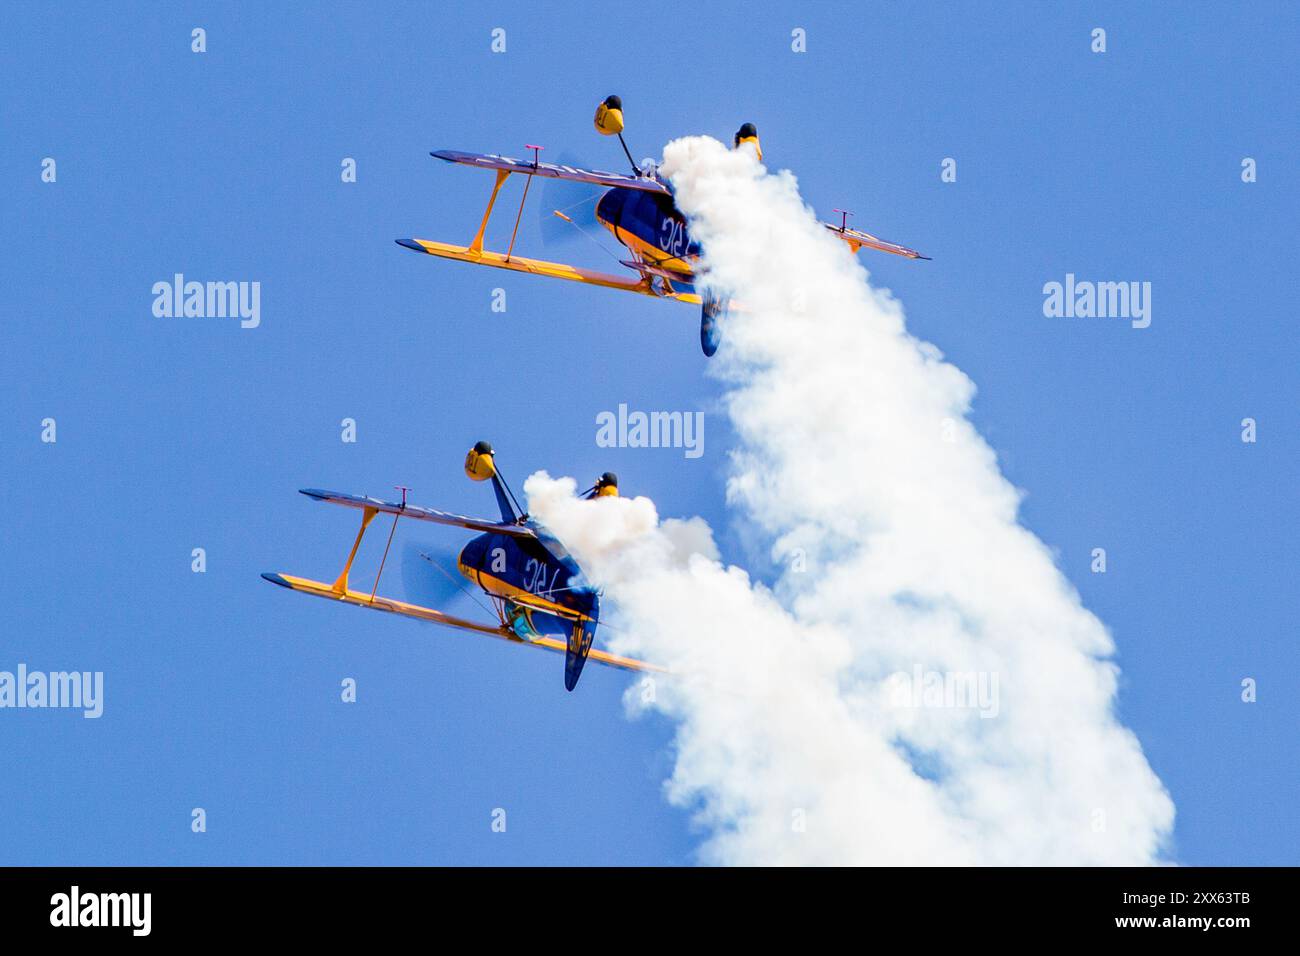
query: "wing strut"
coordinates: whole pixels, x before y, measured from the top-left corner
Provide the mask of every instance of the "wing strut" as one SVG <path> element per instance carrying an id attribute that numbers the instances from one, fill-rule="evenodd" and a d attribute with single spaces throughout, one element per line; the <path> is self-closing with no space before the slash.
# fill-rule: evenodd
<path id="1" fill-rule="evenodd" d="M 504 260 L 509 263 L 517 234 L 526 200 L 533 176 L 529 175 L 527 178 L 512 235 Z M 539 165 L 540 151 L 545 147 L 529 144 L 525 148 L 532 149 L 534 153 L 533 169 L 537 169 Z"/>
<path id="2" fill-rule="evenodd" d="M 361 525 L 342 572 L 330 588 L 337 594 L 342 595 L 347 592 L 348 576 L 363 536 L 369 524 L 378 512 L 376 508 L 364 507 Z"/>
<path id="3" fill-rule="evenodd" d="M 501 169 L 497 171 L 494 186 L 483 218 L 479 228 L 469 248 L 476 253 L 482 252 L 486 227 L 499 191 L 503 183 L 510 174 L 508 170 Z"/>
<path id="4" fill-rule="evenodd" d="M 400 513 L 395 513 L 390 531 L 382 558 L 377 573 L 371 595 L 371 600 L 373 601 L 377 592 L 378 585 L 382 574 L 395 532 L 396 526 L 400 517 Z M 403 505 L 405 502 L 405 498 L 407 489 L 401 489 L 403 493 Z"/>
<path id="5" fill-rule="evenodd" d="M 513 230 L 511 238 L 505 257 L 506 262 L 510 261 L 513 248 L 516 238 L 526 200 L 533 176 L 527 178 Z"/>

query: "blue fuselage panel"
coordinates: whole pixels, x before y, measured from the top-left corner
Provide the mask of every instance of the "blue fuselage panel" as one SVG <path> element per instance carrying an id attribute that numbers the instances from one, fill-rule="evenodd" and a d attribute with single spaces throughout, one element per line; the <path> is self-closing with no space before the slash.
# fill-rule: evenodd
<path id="1" fill-rule="evenodd" d="M 472 582 L 491 594 L 504 599 L 512 609 L 527 612 L 515 615 L 511 623 L 520 637 L 528 638 L 529 633 L 567 637 L 574 628 L 573 620 L 545 611 L 548 604 L 568 612 L 598 618 L 598 599 L 596 591 L 587 584 L 577 563 L 543 527 L 535 526 L 539 538 L 533 539 L 490 533 L 471 538 L 459 555 L 459 569 Z"/>
<path id="2" fill-rule="evenodd" d="M 671 196 L 636 190 L 616 188 L 606 191 L 596 206 L 596 219 L 612 232 L 619 241 L 651 262 L 689 277 L 700 254 L 700 246 L 690 235 L 688 223 L 676 206 Z"/>

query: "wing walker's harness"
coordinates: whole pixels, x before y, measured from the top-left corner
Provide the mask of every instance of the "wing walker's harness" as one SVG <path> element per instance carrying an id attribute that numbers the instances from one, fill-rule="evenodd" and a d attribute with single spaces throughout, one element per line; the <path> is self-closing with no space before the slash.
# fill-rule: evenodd
<path id="1" fill-rule="evenodd" d="M 510 499 L 520 516 L 515 523 L 523 524 L 529 516 L 519 504 L 499 467 L 494 463 L 494 470 L 502 485 L 505 489 Z"/>

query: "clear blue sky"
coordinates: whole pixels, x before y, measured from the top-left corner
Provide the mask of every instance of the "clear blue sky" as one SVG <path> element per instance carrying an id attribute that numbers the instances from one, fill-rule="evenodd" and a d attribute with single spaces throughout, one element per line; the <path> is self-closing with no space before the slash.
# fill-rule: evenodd
<path id="1" fill-rule="evenodd" d="M 411 622 L 293 596 L 258 579 L 264 569 L 330 578 L 351 543 L 354 515 L 297 496 L 304 485 L 383 495 L 400 483 L 427 505 L 491 514 L 490 494 L 459 471 L 468 444 L 487 437 L 516 484 L 537 467 L 589 479 L 609 467 L 668 515 L 704 514 L 733 562 L 757 561 L 721 499 L 729 437 L 687 307 L 437 261 L 396 247 L 399 236 L 469 241 L 491 179 L 429 158 L 436 147 L 523 154 L 523 143 L 545 143 L 547 156 L 621 169 L 619 148 L 590 128 L 597 101 L 621 93 L 637 158 L 686 133 L 728 137 L 743 120 L 757 123 L 769 166 L 791 168 L 818 211 L 850 207 L 859 225 L 933 255 L 927 264 L 864 253 L 876 280 L 902 298 L 912 331 L 936 344 L 980 385 L 974 418 L 1026 498 L 1023 515 L 1117 638 L 1123 715 L 1178 805 L 1174 858 L 1186 864 L 1297 863 L 1298 587 L 1296 254 L 1297 14 L 1294 5 L 1006 4 L 779 4 L 539 5 L 6 4 L 0 15 L 0 278 L 4 310 L 0 668 L 105 671 L 105 714 L 0 710 L 0 863 L 124 864 L 365 863 L 692 863 L 690 817 L 662 800 L 671 726 L 622 716 L 623 674 L 590 668 L 576 694 L 563 692 L 559 660 Z M 623 401 L 634 408 L 708 410 L 706 455 L 596 448 L 594 415 Z M 1043 317 L 1041 286 L 1066 275 L 1153 283 L 1153 325 Z M 155 319 L 150 286 L 179 272 L 193 279 L 261 282 L 261 327 L 242 331 L 233 319 Z M 524 214 L 519 249 L 605 269 L 611 264 L 590 242 L 554 240 L 542 216 L 575 194 Z M 452 550 L 462 535 L 420 530 L 417 540 Z M 359 682 L 358 704 L 338 701 L 343 677 Z M 1108 550 L 1107 574 L 1088 572 L 1093 547 Z M 191 808 L 207 809 L 208 833 L 190 833 Z M 358 443 L 339 441 L 342 418 L 357 419 Z M 1243 417 L 1258 420 L 1258 443 L 1239 440 Z M 1244 677 L 1258 680 L 1258 703 L 1239 701 Z M 808 53 L 790 52 L 792 28 L 806 28 Z M 340 182 L 342 158 L 356 158 L 358 183 Z M 1241 183 L 1242 157 L 1257 159 L 1258 182 Z M 39 441 L 43 418 L 57 419 L 57 444 Z M 1108 52 L 1092 54 L 1089 32 L 1106 28 Z M 207 29 L 207 53 L 190 52 L 192 28 Z M 957 183 L 939 181 L 944 157 L 958 160 Z M 207 573 L 190 572 L 193 547 L 207 549 Z M 490 832 L 494 807 L 508 810 L 507 833 Z M 490 52 L 492 28 L 506 29 L 507 53 Z M 41 183 L 42 158 L 57 160 L 57 183 Z M 490 237 L 503 244 L 513 216 L 499 216 Z M 494 287 L 507 289 L 507 313 L 490 311 Z M 373 569 L 382 534 L 361 556 Z"/>

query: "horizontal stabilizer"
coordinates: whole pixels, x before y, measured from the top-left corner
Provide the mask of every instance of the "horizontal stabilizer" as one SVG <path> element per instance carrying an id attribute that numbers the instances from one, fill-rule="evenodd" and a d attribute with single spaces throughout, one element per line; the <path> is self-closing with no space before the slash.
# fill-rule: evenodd
<path id="1" fill-rule="evenodd" d="M 927 260 L 931 258 L 902 245 L 883 240 L 857 229 L 847 228 L 829 223 L 821 223 L 828 229 L 846 242 L 854 253 L 865 247 L 909 258 Z"/>

